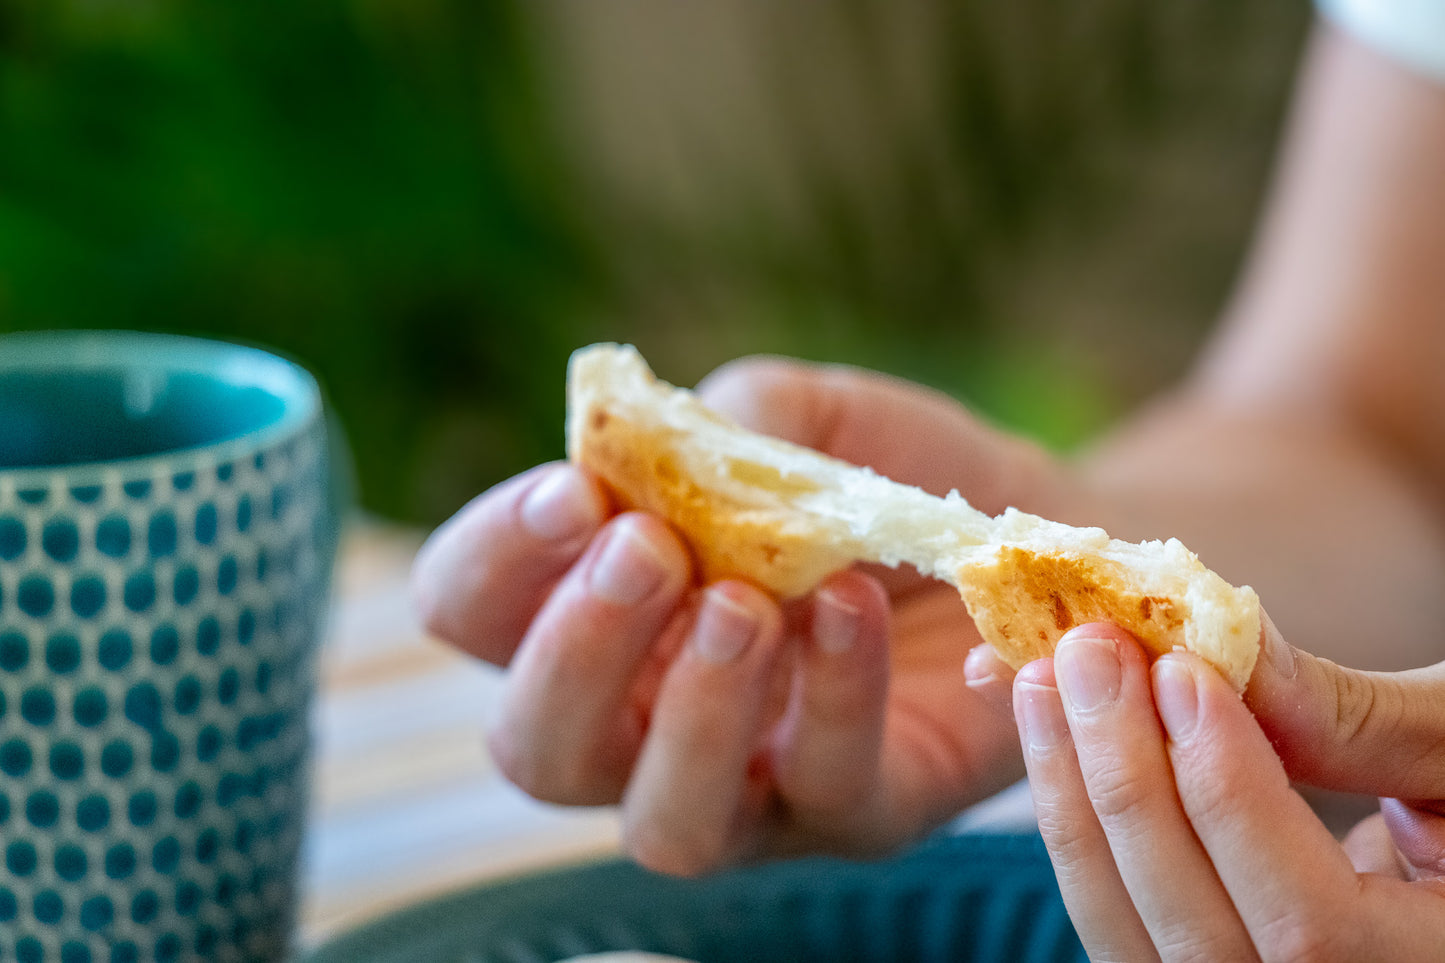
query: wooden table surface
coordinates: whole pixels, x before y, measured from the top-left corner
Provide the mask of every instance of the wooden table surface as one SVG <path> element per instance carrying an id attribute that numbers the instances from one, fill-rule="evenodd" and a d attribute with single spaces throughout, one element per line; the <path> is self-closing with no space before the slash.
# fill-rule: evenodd
<path id="1" fill-rule="evenodd" d="M 482 740 L 483 722 L 499 688 L 499 673 L 425 637 L 407 601 L 407 574 L 423 534 L 375 525 L 358 525 L 346 537 L 339 565 L 334 610 L 320 665 L 320 689 L 313 717 L 315 748 L 312 810 L 303 872 L 302 943 L 308 946 L 383 913 L 468 884 L 548 866 L 594 858 L 617 851 L 617 820 L 612 810 L 566 809 L 539 804 L 505 782 L 489 762 Z"/>

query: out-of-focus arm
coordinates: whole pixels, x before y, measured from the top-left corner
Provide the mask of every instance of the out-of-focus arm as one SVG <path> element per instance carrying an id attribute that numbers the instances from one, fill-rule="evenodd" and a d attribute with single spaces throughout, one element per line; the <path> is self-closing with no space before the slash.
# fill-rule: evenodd
<path id="1" fill-rule="evenodd" d="M 1390 668 L 1433 663 L 1445 653 L 1445 407 L 1445 81 L 1328 22 L 1318 30 L 1305 63 L 1273 193 L 1252 253 L 1219 334 L 1186 384 L 1091 453 L 1084 467 L 1120 534 L 1136 537 L 1176 534 L 1227 576 L 1252 583 L 1292 642 L 1352 666 Z"/>

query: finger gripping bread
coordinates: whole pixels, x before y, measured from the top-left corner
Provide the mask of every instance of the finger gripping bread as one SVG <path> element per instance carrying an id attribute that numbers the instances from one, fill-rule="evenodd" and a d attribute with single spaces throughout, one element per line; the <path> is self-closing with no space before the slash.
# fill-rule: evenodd
<path id="1" fill-rule="evenodd" d="M 567 434 L 569 458 L 598 475 L 623 507 L 647 510 L 666 518 L 689 543 L 705 581 L 732 576 L 749 580 L 784 598 L 802 595 L 828 575 L 859 561 L 912 566 L 957 588 L 983 638 L 1014 668 L 1050 653 L 1065 631 L 1084 622 L 1109 621 L 1130 630 L 1153 655 L 1184 647 L 1212 663 L 1239 692 L 1245 689 L 1258 652 L 1260 608 L 1253 589 L 1229 585 L 1175 539 L 1134 544 L 1110 538 L 1102 529 L 1072 527 L 1012 509 L 994 518 L 971 507 L 956 491 L 942 498 L 809 449 L 748 431 L 707 408 L 690 392 L 658 381 L 632 347 L 602 344 L 576 351 L 569 366 Z"/>

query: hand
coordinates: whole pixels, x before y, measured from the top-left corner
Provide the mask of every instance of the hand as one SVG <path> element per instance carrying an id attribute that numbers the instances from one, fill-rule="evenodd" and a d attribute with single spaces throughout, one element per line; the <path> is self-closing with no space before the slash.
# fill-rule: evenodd
<path id="1" fill-rule="evenodd" d="M 1445 944 L 1445 699 L 1445 672 L 1439 667 L 1392 675 L 1351 671 L 1291 649 L 1267 623 L 1265 652 L 1243 702 L 1206 663 L 1187 653 L 1165 655 L 1150 669 L 1137 643 L 1115 627 L 1091 624 L 1069 632 L 1052 658 L 1025 666 L 1013 683 L 1013 701 L 1039 820 L 1071 916 L 1091 958 L 1115 960 L 1436 960 Z M 1341 847 L 1290 785 L 1291 776 L 1327 788 L 1403 797 L 1411 803 L 1385 800 L 1382 818 L 1367 820 Z"/>
<path id="2" fill-rule="evenodd" d="M 766 855 L 821 850 L 859 854 L 885 852 L 1023 775 L 1012 724 L 969 692 L 963 661 L 978 639 L 954 589 L 907 572 L 860 568 L 833 576 L 810 597 L 783 606 L 741 581 L 695 587 L 686 548 L 659 518 L 639 513 L 615 514 L 595 480 L 570 465 L 547 465 L 508 481 L 481 496 L 433 536 L 419 557 L 412 582 L 429 631 L 508 671 L 504 696 L 488 741 L 503 774 L 540 799 L 567 804 L 621 803 L 625 846 L 640 862 L 655 869 L 688 874 Z M 1035 448 L 984 427 L 953 402 L 918 387 L 849 369 L 757 360 L 726 365 L 698 388 L 704 400 L 744 423 L 941 493 L 956 487 L 983 509 L 998 512 L 1008 503 L 1061 514 L 1066 488 L 1061 472 Z"/>

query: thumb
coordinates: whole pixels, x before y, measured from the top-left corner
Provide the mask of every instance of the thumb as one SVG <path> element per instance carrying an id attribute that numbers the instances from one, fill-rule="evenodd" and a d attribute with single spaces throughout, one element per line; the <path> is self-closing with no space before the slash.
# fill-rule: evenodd
<path id="1" fill-rule="evenodd" d="M 1445 663 L 1397 673 L 1371 672 L 1350 669 L 1289 646 L 1267 615 L 1263 616 L 1263 651 L 1244 697 L 1293 779 L 1319 788 L 1415 800 L 1445 800 Z"/>
<path id="2" fill-rule="evenodd" d="M 1052 517 L 1064 488 L 1061 468 L 1041 447 L 992 428 L 947 395 L 914 383 L 845 365 L 807 363 L 779 358 L 755 357 L 728 362 L 701 381 L 696 390 L 703 402 L 750 428 L 822 451 L 941 496 L 956 488 L 977 508 L 995 515 L 1011 505 Z"/>

